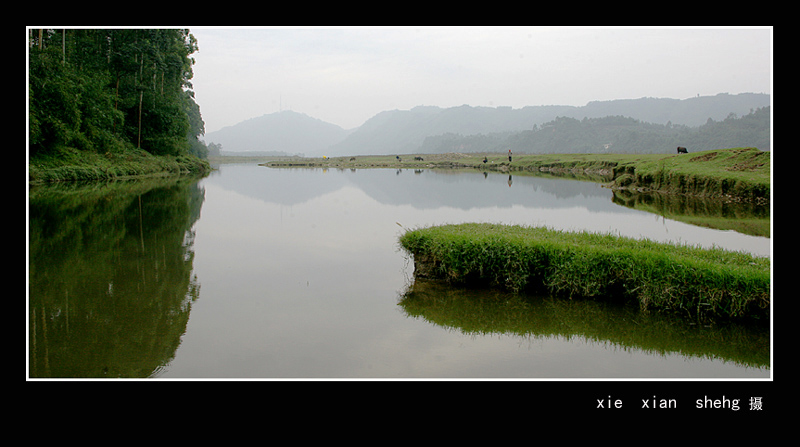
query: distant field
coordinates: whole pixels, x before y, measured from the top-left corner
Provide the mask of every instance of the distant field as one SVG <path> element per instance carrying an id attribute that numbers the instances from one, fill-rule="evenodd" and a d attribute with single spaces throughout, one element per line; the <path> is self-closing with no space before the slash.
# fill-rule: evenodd
<path id="1" fill-rule="evenodd" d="M 433 169 L 467 168 L 508 172 L 538 171 L 600 176 L 613 188 L 642 189 L 712 197 L 723 197 L 746 201 L 769 202 L 771 178 L 771 153 L 752 148 L 733 148 L 682 154 L 532 154 L 513 155 L 511 163 L 506 153 L 462 153 L 335 157 L 329 158 L 292 158 L 268 161 L 262 165 L 272 167 L 313 167 L 351 169 L 366 168 Z"/>

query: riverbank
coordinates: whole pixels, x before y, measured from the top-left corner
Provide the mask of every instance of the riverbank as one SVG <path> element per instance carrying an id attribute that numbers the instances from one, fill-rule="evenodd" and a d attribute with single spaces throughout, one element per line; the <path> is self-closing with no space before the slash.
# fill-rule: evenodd
<path id="1" fill-rule="evenodd" d="M 618 164 L 614 169 L 612 187 L 683 194 L 766 204 L 770 202 L 771 182 L 771 166 L 770 153 L 753 148 L 736 148 L 660 157 L 649 157 Z"/>
<path id="2" fill-rule="evenodd" d="M 400 246 L 414 258 L 415 277 L 444 280 L 450 283 L 481 287 L 498 287 L 517 292 L 547 293 L 568 298 L 588 298 L 614 300 L 636 300 L 642 310 L 668 311 L 708 319 L 724 319 L 769 321 L 770 293 L 770 260 L 743 253 L 653 242 L 609 235 L 565 232 L 545 228 L 483 224 L 459 224 L 438 226 L 407 231 L 399 238 Z"/>
<path id="3" fill-rule="evenodd" d="M 123 153 L 114 153 L 100 154 L 66 148 L 53 155 L 29 160 L 28 165 L 28 172 L 29 184 L 74 181 L 92 181 L 139 177 L 194 174 L 201 175 L 211 171 L 211 166 L 207 161 L 191 155 L 173 156 L 154 156 L 143 150 L 130 150 Z"/>
<path id="4" fill-rule="evenodd" d="M 380 168 L 411 169 L 474 169 L 512 173 L 537 172 L 572 175 L 603 183 L 609 188 L 682 194 L 766 204 L 770 202 L 770 153 L 753 148 L 736 148 L 706 151 L 686 154 L 531 154 L 513 155 L 511 163 L 506 154 L 460 153 L 335 157 L 331 158 L 294 158 L 267 162 L 260 165 L 277 168 L 294 167 L 349 169 Z"/>

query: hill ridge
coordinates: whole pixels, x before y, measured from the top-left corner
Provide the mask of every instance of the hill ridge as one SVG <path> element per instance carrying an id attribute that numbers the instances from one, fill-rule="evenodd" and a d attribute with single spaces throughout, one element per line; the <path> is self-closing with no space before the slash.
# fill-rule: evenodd
<path id="1" fill-rule="evenodd" d="M 516 109 L 506 106 L 491 107 L 466 105 L 446 107 L 420 105 L 408 110 L 388 110 L 380 112 L 355 129 L 346 130 L 332 123 L 328 123 L 300 112 L 282 111 L 264 115 L 206 134 L 205 141 L 221 144 L 224 152 L 281 152 L 311 156 L 337 156 L 355 154 L 397 154 L 417 152 L 427 137 L 449 134 L 469 135 L 523 132 L 560 117 L 579 119 L 612 116 L 625 116 L 647 123 L 680 125 L 698 127 L 710 120 L 722 120 L 731 115 L 746 115 L 755 109 L 770 106 L 770 94 L 748 93 L 735 94 L 721 93 L 714 96 L 704 96 L 682 99 L 644 97 L 636 99 L 619 99 L 588 102 L 585 106 L 551 105 L 526 106 Z"/>

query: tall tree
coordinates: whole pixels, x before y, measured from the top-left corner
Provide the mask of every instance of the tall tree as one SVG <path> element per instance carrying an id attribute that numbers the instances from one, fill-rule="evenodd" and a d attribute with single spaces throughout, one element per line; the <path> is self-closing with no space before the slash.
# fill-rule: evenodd
<path id="1" fill-rule="evenodd" d="M 191 91 L 192 66 L 194 62 L 190 56 L 198 49 L 196 39 L 185 29 L 73 29 L 69 30 L 31 30 L 29 80 L 30 152 L 34 155 L 50 152 L 64 146 L 105 152 L 138 146 L 154 154 L 182 155 L 189 152 L 191 137 L 197 138 L 203 129 L 190 122 L 191 107 L 187 107 L 187 93 Z"/>

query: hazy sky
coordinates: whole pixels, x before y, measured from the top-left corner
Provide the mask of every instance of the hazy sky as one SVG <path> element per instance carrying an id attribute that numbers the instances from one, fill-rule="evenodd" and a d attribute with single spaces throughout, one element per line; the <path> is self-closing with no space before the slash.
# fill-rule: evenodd
<path id="1" fill-rule="evenodd" d="M 588 101 L 656 97 L 681 99 L 725 93 L 772 93 L 772 28 L 610 28 L 558 27 L 433 27 L 189 28 L 198 41 L 199 52 L 195 54 L 193 88 L 208 132 L 280 110 L 293 110 L 348 129 L 356 127 L 383 110 L 407 110 L 419 105 L 450 107 L 463 105 L 519 108 L 531 105 L 585 105 Z"/>

